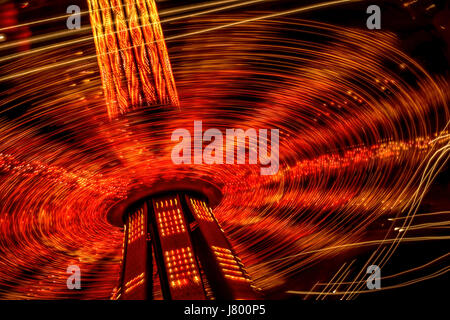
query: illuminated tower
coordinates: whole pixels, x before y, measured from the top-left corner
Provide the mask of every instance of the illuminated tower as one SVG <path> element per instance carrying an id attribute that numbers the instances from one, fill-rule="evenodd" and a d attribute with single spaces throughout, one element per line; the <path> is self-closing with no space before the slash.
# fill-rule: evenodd
<path id="1" fill-rule="evenodd" d="M 118 226 L 124 226 L 124 240 L 122 265 L 119 285 L 114 294 L 114 299 L 152 299 L 152 282 L 153 266 L 157 268 L 162 292 L 165 299 L 246 299 L 255 298 L 254 288 L 244 267 L 227 240 L 219 224 L 215 218 L 211 207 L 220 200 L 220 192 L 211 185 L 194 181 L 178 181 L 159 184 L 150 192 L 145 188 L 132 191 L 127 199 L 116 204 L 108 213 L 108 218 L 111 223 Z"/>
<path id="2" fill-rule="evenodd" d="M 227 240 L 211 209 L 221 200 L 220 192 L 211 184 L 200 181 L 159 181 L 153 185 L 130 191 L 126 199 L 113 206 L 108 213 L 108 218 L 111 223 L 124 229 L 123 255 L 119 284 L 113 295 L 113 299 L 153 299 L 153 268 L 156 267 L 163 297 L 169 299 L 250 299 L 255 297 L 253 287 L 244 267 Z M 99 66 L 107 104 L 108 114 L 111 120 L 116 119 L 131 112 L 159 105 L 178 107 L 179 103 L 171 68 L 154 0 L 88 0 Z"/>

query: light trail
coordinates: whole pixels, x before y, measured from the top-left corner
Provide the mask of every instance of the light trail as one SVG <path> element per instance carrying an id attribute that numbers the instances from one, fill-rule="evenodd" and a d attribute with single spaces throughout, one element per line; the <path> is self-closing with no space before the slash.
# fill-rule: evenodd
<path id="1" fill-rule="evenodd" d="M 214 31 L 239 25 L 276 17 L 280 17 L 297 13 L 305 12 L 330 6 L 344 4 L 354 2 L 359 2 L 365 0 L 337 0 L 299 8 L 278 13 L 256 17 L 214 27 L 177 36 L 168 37 L 164 38 L 166 42 L 179 39 Z M 76 61 L 68 61 L 60 63 L 56 63 L 45 67 L 30 70 L 3 77 L 0 77 L 0 82 L 24 76 L 32 73 L 51 70 L 58 67 L 77 63 L 86 60 L 95 59 L 99 56 L 96 54 L 89 56 L 83 57 L 82 60 L 77 59 Z M 40 52 L 58 48 L 63 46 L 75 44 L 86 41 L 82 39 L 69 41 L 65 44 L 59 44 L 37 50 L 33 52 Z M 131 46 L 117 51 L 118 52 L 135 48 L 135 46 Z M 152 45 L 158 42 L 154 41 L 152 42 L 145 42 L 146 45 Z M 12 56 L 6 58 L 6 60 L 10 60 Z M 263 1 L 261 0 L 253 0 L 252 3 L 255 1 Z M 21 55 L 30 54 L 26 52 Z M 17 54 L 13 56 L 17 58 Z M 113 51 L 108 54 L 114 53 Z"/>
<path id="2" fill-rule="evenodd" d="M 31 49 L 21 53 L 17 53 L 0 58 L 0 62 L 3 62 L 18 58 L 53 50 L 55 49 L 73 45 L 91 41 L 96 38 L 93 36 L 88 36 L 77 39 L 60 42 L 53 45 L 49 45 L 41 48 Z M 161 21 L 161 24 L 177 21 L 208 14 L 245 6 L 263 2 L 275 1 L 273 0 L 250 0 L 252 1 L 240 2 L 240 3 L 208 10 L 177 17 L 169 18 Z M 37 40 L 41 41 L 53 39 L 60 36 L 68 36 L 74 33 L 93 30 L 91 26 L 87 27 L 84 27 L 78 30 L 67 30 L 63 32 L 59 32 L 49 36 L 45 36 L 37 37 Z M 0 45 L 0 49 L 6 49 L 14 46 L 15 45 L 20 45 L 30 40 L 26 40 L 18 41 L 14 43 L 7 43 L 3 45 Z M 152 24 L 140 24 L 132 28 L 126 30 L 131 31 L 146 26 L 152 26 Z M 114 35 L 118 34 L 118 31 L 105 33 L 105 36 Z M 158 43 L 158 41 L 145 43 L 148 45 L 152 45 Z M 134 46 L 117 51 L 122 51 L 136 47 Z M 101 9 L 93 10 L 93 12 L 104 11 Z M 128 21 L 126 18 L 124 21 Z"/>
<path id="3" fill-rule="evenodd" d="M 197 5 L 186 6 L 179 8 L 162 11 L 159 15 L 162 16 L 199 9 L 212 6 L 218 5 L 235 2 L 240 0 L 222 0 L 220 1 L 212 1 Z M 17 28 L 19 28 L 33 25 L 46 23 L 59 20 L 66 19 L 73 14 L 66 14 L 59 16 L 38 20 L 2 28 L 0 28 L 0 32 Z M 84 15 L 89 14 L 89 10 L 85 11 L 80 11 L 80 16 Z M 112 9 L 119 7 L 125 7 L 123 6 L 109 7 Z M 100 12 L 106 9 L 98 9 Z"/>

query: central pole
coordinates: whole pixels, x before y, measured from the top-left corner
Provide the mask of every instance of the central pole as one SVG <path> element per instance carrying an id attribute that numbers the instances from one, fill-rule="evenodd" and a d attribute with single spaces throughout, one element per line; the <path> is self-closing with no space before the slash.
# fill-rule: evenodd
<path id="1" fill-rule="evenodd" d="M 154 0 L 88 0 L 91 21 L 101 77 L 106 98 L 108 113 L 111 120 L 129 112 L 150 106 L 163 105 L 170 105 L 178 107 L 179 103 L 177 92 L 156 6 Z"/>
<path id="2" fill-rule="evenodd" d="M 108 219 L 114 225 L 125 228 L 119 285 L 113 292 L 113 299 L 153 299 L 153 268 L 156 267 L 164 299 L 250 299 L 255 297 L 254 288 L 242 263 L 233 250 L 214 215 L 211 207 L 222 195 L 212 184 L 195 181 L 159 181 L 153 185 L 130 191 L 126 199 L 113 206 L 108 213 Z M 137 110 L 162 105 L 179 106 L 174 80 L 154 0 L 88 0 L 91 20 L 101 76 L 107 103 L 108 115 L 113 120 Z"/>

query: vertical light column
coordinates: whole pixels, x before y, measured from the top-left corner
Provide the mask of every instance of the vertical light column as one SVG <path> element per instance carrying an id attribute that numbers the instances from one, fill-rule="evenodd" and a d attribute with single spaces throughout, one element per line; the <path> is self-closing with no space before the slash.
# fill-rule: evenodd
<path id="1" fill-rule="evenodd" d="M 256 299 L 255 288 L 241 261 L 234 252 L 224 234 L 222 229 L 213 214 L 212 210 L 205 201 L 189 195 L 185 195 L 186 202 L 198 225 L 197 240 L 196 244 L 199 249 L 199 256 L 202 261 L 207 276 L 210 280 L 209 282 L 215 294 L 218 298 L 233 299 Z"/>
<path id="2" fill-rule="evenodd" d="M 151 272 L 152 264 L 151 248 L 148 243 L 147 238 L 148 228 L 147 215 L 147 207 L 145 203 L 128 215 L 126 223 L 125 254 L 123 268 L 123 274 L 121 282 L 121 299 L 127 299 L 140 300 L 147 299 L 149 292 L 148 287 L 151 287 L 152 276 Z"/>
<path id="3" fill-rule="evenodd" d="M 160 272 L 165 274 L 170 292 L 170 298 L 176 300 L 180 299 L 189 300 L 187 299 L 201 300 L 205 299 L 205 295 L 199 269 L 190 236 L 185 214 L 181 205 L 178 195 L 154 198 L 152 201 L 160 247 L 160 255 L 163 261 L 160 265 Z M 165 282 L 165 279 L 160 280 Z"/>
<path id="4" fill-rule="evenodd" d="M 88 0 L 90 15 L 97 55 L 107 106 L 109 118 L 113 119 L 134 110 L 151 107 L 153 105 L 169 105 L 179 106 L 178 96 L 157 10 L 154 0 Z"/>

